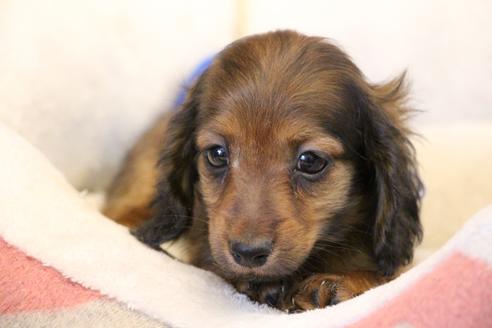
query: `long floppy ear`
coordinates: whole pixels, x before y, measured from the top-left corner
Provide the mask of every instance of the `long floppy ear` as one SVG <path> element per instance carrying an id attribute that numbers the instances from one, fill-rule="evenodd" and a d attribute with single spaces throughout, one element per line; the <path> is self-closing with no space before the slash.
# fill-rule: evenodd
<path id="1" fill-rule="evenodd" d="M 398 268 L 409 263 L 412 259 L 415 244 L 421 241 L 422 235 L 422 229 L 419 217 L 420 203 L 423 187 L 418 174 L 414 148 L 409 139 L 411 132 L 404 124 L 411 111 L 406 105 L 405 73 L 402 75 L 386 84 L 378 85 L 368 85 L 366 89 L 366 96 L 364 100 L 366 111 L 363 137 L 364 141 L 365 155 L 369 163 L 369 169 L 374 202 L 373 249 L 380 272 L 387 276 L 393 275 Z"/>
<path id="2" fill-rule="evenodd" d="M 165 135 L 162 153 L 158 166 L 160 173 L 160 179 L 156 187 L 157 192 L 152 204 L 153 217 L 132 232 L 139 240 L 155 249 L 159 249 L 160 244 L 178 237 L 192 225 L 194 186 L 198 179 L 195 160 L 196 152 L 194 137 L 197 125 L 197 120 L 200 94 L 203 77 L 202 75 L 188 93 L 184 103 L 169 121 Z"/>

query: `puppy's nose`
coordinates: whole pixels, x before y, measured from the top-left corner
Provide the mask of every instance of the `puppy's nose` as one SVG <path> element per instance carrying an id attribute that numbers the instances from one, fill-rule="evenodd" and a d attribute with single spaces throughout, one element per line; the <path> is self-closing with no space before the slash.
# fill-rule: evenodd
<path id="1" fill-rule="evenodd" d="M 267 259 L 270 254 L 272 250 L 272 242 L 245 243 L 233 241 L 231 244 L 231 253 L 236 263 L 243 266 L 250 267 L 257 267 L 261 266 L 266 263 Z"/>

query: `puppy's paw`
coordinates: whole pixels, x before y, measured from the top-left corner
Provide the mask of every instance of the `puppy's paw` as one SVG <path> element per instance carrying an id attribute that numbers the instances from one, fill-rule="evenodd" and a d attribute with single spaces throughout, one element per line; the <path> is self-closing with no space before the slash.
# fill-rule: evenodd
<path id="1" fill-rule="evenodd" d="M 269 282 L 254 282 L 246 281 L 236 282 L 235 286 L 238 291 L 245 294 L 254 301 L 274 307 L 278 309 L 292 313 L 315 309 L 333 305 L 352 298 L 370 289 L 387 281 L 389 279 L 380 276 L 376 273 L 372 272 L 353 272 L 342 275 L 332 274 L 314 274 L 303 280 L 296 281 L 287 279 Z"/>
<path id="2" fill-rule="evenodd" d="M 359 295 L 368 290 L 388 280 L 374 273 L 370 272 L 353 272 L 345 275 L 327 274 L 315 274 L 302 281 L 296 285 L 290 301 L 289 312 L 299 312 L 334 305 L 340 302 L 345 301 Z"/>
<path id="3" fill-rule="evenodd" d="M 316 274 L 302 281 L 296 286 L 296 290 L 291 298 L 291 303 L 289 306 L 289 312 L 302 312 L 302 311 L 325 307 L 330 305 L 334 305 L 343 300 L 339 294 L 342 287 L 343 277 L 338 275 L 328 274 Z"/>
<path id="4" fill-rule="evenodd" d="M 240 292 L 245 294 L 252 300 L 262 304 L 266 304 L 272 307 L 277 308 L 283 310 L 287 310 L 286 304 L 289 304 L 285 301 L 288 300 L 290 283 L 281 279 L 280 281 L 262 282 L 241 281 L 234 284 L 235 288 Z"/>

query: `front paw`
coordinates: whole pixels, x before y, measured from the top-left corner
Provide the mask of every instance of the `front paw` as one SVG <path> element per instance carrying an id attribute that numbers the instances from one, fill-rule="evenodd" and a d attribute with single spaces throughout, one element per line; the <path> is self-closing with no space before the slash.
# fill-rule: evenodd
<path id="1" fill-rule="evenodd" d="M 297 284 L 293 289 L 294 291 L 289 309 L 290 312 L 297 312 L 330 306 L 352 298 L 360 294 L 387 281 L 389 278 L 382 277 L 373 272 L 352 272 L 344 275 L 328 274 L 315 274 Z"/>
<path id="2" fill-rule="evenodd" d="M 340 293 L 343 289 L 343 276 L 328 274 L 316 274 L 302 281 L 296 286 L 296 290 L 291 298 L 291 303 L 288 308 L 289 312 L 300 312 L 324 307 L 336 304 L 344 300 L 345 293 Z"/>
<path id="3" fill-rule="evenodd" d="M 262 304 L 266 304 L 272 307 L 287 311 L 289 302 L 287 302 L 289 296 L 290 282 L 283 280 L 279 281 L 260 282 L 248 281 L 241 281 L 234 284 L 235 288 L 240 292 L 247 295 L 252 300 Z"/>

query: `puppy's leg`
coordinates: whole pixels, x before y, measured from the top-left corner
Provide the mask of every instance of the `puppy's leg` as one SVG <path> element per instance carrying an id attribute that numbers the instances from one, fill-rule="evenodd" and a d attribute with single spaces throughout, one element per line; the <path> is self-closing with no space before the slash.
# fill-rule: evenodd
<path id="1" fill-rule="evenodd" d="M 292 296 L 289 308 L 290 312 L 295 312 L 325 307 L 330 305 L 334 305 L 338 303 L 349 299 L 361 294 L 366 291 L 383 283 L 388 280 L 373 272 L 353 272 L 342 275 L 328 274 L 316 274 L 311 276 L 297 284 L 294 288 L 295 291 Z"/>
<path id="2" fill-rule="evenodd" d="M 163 143 L 164 133 L 167 125 L 169 114 L 162 118 L 149 130 L 144 135 L 130 151 L 120 171 L 113 182 L 108 191 L 106 204 L 103 213 L 110 218 L 119 223 L 132 228 L 138 227 L 151 216 L 151 210 L 150 205 L 155 195 L 155 187 L 158 177 L 157 163 L 159 158 L 159 154 Z"/>

